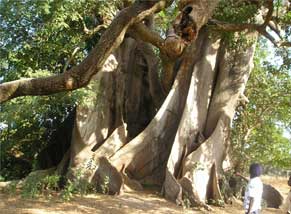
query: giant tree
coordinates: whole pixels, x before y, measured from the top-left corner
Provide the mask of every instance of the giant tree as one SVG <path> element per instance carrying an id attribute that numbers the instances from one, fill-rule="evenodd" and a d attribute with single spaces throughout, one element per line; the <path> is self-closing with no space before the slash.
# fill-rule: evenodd
<path id="1" fill-rule="evenodd" d="M 87 97 L 82 97 L 83 103 L 77 106 L 70 147 L 57 167 L 56 172 L 73 180 L 81 174 L 83 179 L 98 187 L 109 180 L 109 193 L 120 193 L 123 187 L 141 188 L 141 184 L 156 184 L 160 186 L 165 197 L 181 205 L 184 196 L 194 205 L 204 205 L 208 198 L 217 200 L 222 198 L 218 180 L 228 165 L 228 150 L 231 122 L 238 104 L 247 100 L 243 93 L 252 67 L 257 37 L 261 35 L 272 41 L 277 46 L 290 46 L 290 42 L 281 36 L 279 25 L 287 27 L 290 20 L 288 16 L 289 4 L 270 0 L 259 1 L 253 0 L 236 1 L 230 0 L 216 0 L 140 1 L 112 1 L 116 6 L 112 22 L 108 19 L 99 20 L 101 16 L 95 16 L 96 23 L 89 28 L 85 10 L 74 18 L 82 23 L 80 42 L 89 41 L 102 27 L 107 29 L 100 35 L 94 47 L 83 51 L 83 59 L 76 63 L 72 63 L 78 49 L 74 49 L 71 55 L 61 66 L 60 72 L 52 76 L 29 79 L 21 79 L 9 82 L 5 82 L 0 85 L 0 101 L 5 102 L 15 97 L 47 95 L 87 87 L 92 93 Z M 156 26 L 157 17 L 167 9 L 171 12 L 178 10 L 177 15 L 167 23 L 167 31 L 163 32 L 160 26 Z M 73 28 L 74 24 L 67 24 L 66 19 L 62 19 L 63 25 L 58 27 Z M 62 7 L 62 2 L 52 1 L 56 11 Z M 273 39 L 274 34 L 279 35 L 280 41 Z"/>

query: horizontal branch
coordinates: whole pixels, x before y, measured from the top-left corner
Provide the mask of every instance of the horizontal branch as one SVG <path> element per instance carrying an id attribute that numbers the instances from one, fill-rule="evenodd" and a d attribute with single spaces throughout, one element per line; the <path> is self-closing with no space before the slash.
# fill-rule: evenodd
<path id="1" fill-rule="evenodd" d="M 101 37 L 98 43 L 84 60 L 78 65 L 63 73 L 49 77 L 32 79 L 24 79 L 0 84 L 0 103 L 19 96 L 36 95 L 47 95 L 64 91 L 74 90 L 86 86 L 94 75 L 101 69 L 106 60 L 112 52 L 118 48 L 121 43 L 128 28 L 135 23 L 139 22 L 149 15 L 159 11 L 164 8 L 170 1 L 162 0 L 160 1 L 142 1 L 139 3 L 135 3 L 129 7 L 121 11 Z"/>
<path id="2" fill-rule="evenodd" d="M 237 32 L 246 30 L 253 31 L 257 31 L 271 42 L 272 42 L 274 46 L 279 47 L 291 47 L 291 42 L 287 41 L 284 41 L 280 33 L 280 32 L 279 28 L 275 25 L 273 17 L 274 5 L 273 0 L 265 0 L 265 5 L 268 9 L 268 11 L 264 19 L 264 23 L 262 24 L 253 24 L 247 23 L 239 24 L 235 24 L 224 22 L 217 20 L 213 19 L 209 20 L 209 24 L 212 25 L 214 24 L 219 30 L 227 31 L 232 32 Z M 266 27 L 268 27 L 281 39 L 280 41 L 276 41 L 276 39 L 267 31 Z"/>
<path id="3" fill-rule="evenodd" d="M 291 42 L 282 40 L 280 41 L 276 41 L 276 39 L 267 31 L 265 26 L 257 24 L 233 24 L 227 23 L 212 19 L 209 23 L 211 24 L 215 24 L 218 29 L 220 30 L 232 32 L 238 32 L 246 30 L 253 31 L 257 31 L 271 42 L 272 42 L 274 46 L 279 47 L 291 47 Z M 272 30 L 282 39 L 281 35 L 271 27 L 268 25 L 271 29 Z"/>
<path id="4" fill-rule="evenodd" d="M 151 43 L 153 45 L 160 49 L 161 53 L 161 56 L 162 60 L 170 61 L 174 62 L 172 61 L 174 60 L 180 56 L 183 51 L 180 51 L 181 53 L 177 54 L 175 50 L 170 48 L 166 45 L 168 41 L 168 37 L 172 37 L 167 35 L 167 37 L 165 40 L 157 33 L 151 30 L 145 25 L 141 23 L 137 23 L 139 24 L 134 24 L 128 32 L 130 35 L 136 39 L 139 39 L 145 42 Z M 184 50 L 185 46 L 184 42 L 180 39 L 176 44 L 175 42 L 175 47 L 177 47 L 183 45 Z M 175 35 L 177 38 L 179 37 Z M 178 43 L 183 43 L 181 44 Z M 173 56 L 171 57 L 168 56 Z"/>
<path id="5" fill-rule="evenodd" d="M 239 24 L 234 24 L 221 21 L 213 19 L 212 18 L 209 22 L 209 24 L 213 24 L 220 30 L 232 32 L 235 32 L 247 30 L 254 30 L 252 31 L 258 30 L 261 26 L 262 25 L 256 24 L 251 24 L 247 23 Z"/>

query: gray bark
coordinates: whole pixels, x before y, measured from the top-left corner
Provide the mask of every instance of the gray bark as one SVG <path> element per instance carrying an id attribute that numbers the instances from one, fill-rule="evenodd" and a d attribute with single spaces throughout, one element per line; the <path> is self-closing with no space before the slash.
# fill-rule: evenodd
<path id="1" fill-rule="evenodd" d="M 203 132 L 207 139 L 195 150 L 186 156 L 185 160 L 183 161 L 181 178 L 177 177 L 176 186 L 180 180 L 188 179 L 195 191 L 191 195 L 197 199 L 195 201 L 205 203 L 209 198 L 206 196 L 209 195 L 208 190 L 209 188 L 218 190 L 210 195 L 210 197 L 216 197 L 213 199 L 219 199 L 219 189 L 218 184 L 212 181 L 217 177 L 213 176 L 211 181 L 211 168 L 214 167 L 214 175 L 215 175 L 217 170 L 218 175 L 223 172 L 223 160 L 225 159 L 227 152 L 230 124 L 232 119 L 241 94 L 242 94 L 247 80 L 252 67 L 252 60 L 254 52 L 254 44 L 250 46 L 233 52 L 231 50 L 225 49 L 224 53 L 218 55 L 217 74 L 217 78 L 214 83 L 216 85 L 211 95 L 211 99 L 206 120 L 205 128 Z M 178 150 L 172 150 L 173 156 L 177 156 Z M 168 163 L 169 166 L 173 166 L 173 160 L 169 158 L 170 163 Z M 165 189 L 166 196 L 169 195 L 173 195 L 171 192 L 167 194 L 167 189 Z M 256 38 L 256 35 L 249 35 L 249 38 Z M 173 170 L 169 169 L 167 173 L 173 174 Z M 169 186 L 166 177 L 165 186 Z M 224 43 L 221 43 L 221 48 L 225 48 Z M 190 117 L 189 113 L 186 118 Z M 181 201 L 181 199 L 174 199 L 176 200 Z M 189 145 L 192 141 L 188 141 Z"/>

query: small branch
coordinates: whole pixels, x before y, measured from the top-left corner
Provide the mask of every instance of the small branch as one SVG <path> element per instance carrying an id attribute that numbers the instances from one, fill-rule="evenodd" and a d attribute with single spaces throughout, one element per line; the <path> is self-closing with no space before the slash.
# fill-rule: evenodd
<path id="1" fill-rule="evenodd" d="M 265 28 L 258 28 L 258 32 L 266 38 L 271 42 L 272 42 L 275 47 L 278 47 L 279 46 L 275 39 L 271 34 L 267 32 Z"/>
<path id="2" fill-rule="evenodd" d="M 289 47 L 291 46 L 291 42 L 284 41 L 278 42 L 275 39 L 271 34 L 267 32 L 265 27 L 264 25 L 252 24 L 233 24 L 227 23 L 212 19 L 211 21 L 210 19 L 210 24 L 215 24 L 219 29 L 220 30 L 232 32 L 238 32 L 246 30 L 253 31 L 257 31 L 266 38 L 273 43 L 274 46 L 279 47 L 286 46 L 284 47 Z M 279 35 L 277 35 L 281 38 L 283 38 Z"/>
<path id="3" fill-rule="evenodd" d="M 83 31 L 85 34 L 89 34 L 89 29 L 88 29 L 84 20 L 82 16 L 78 13 L 77 14 L 77 15 L 79 18 L 83 26 Z"/>
<path id="4" fill-rule="evenodd" d="M 245 181 L 248 182 L 250 180 L 248 178 L 244 176 L 239 173 L 236 173 L 235 175 L 241 178 Z"/>
<path id="5" fill-rule="evenodd" d="M 239 97 L 238 103 L 239 102 L 244 108 L 248 102 L 249 104 L 249 100 L 242 92 Z"/>
<path id="6" fill-rule="evenodd" d="M 74 58 L 76 54 L 80 49 L 80 47 L 76 47 L 67 61 L 64 67 L 63 71 L 64 73 L 67 69 L 69 65 L 72 61 Z"/>
<path id="7" fill-rule="evenodd" d="M 268 24 L 268 27 L 275 32 L 280 39 L 283 40 L 283 37 L 281 35 L 280 30 L 279 30 L 277 25 L 272 21 L 271 20 Z"/>
<path id="8" fill-rule="evenodd" d="M 108 27 L 104 24 L 100 25 L 97 26 L 91 30 L 89 30 L 89 35 L 93 35 L 99 31 L 103 28 L 104 29 L 106 29 Z"/>
<path id="9" fill-rule="evenodd" d="M 213 24 L 220 30 L 232 32 L 242 31 L 246 30 L 253 31 L 257 31 L 271 42 L 272 42 L 275 47 L 291 47 L 291 42 L 287 41 L 282 41 L 283 38 L 282 37 L 279 29 L 274 22 L 274 17 L 272 16 L 274 11 L 274 7 L 273 0 L 265 0 L 265 4 L 268 9 L 268 11 L 265 17 L 264 22 L 264 23 L 260 25 L 258 24 L 251 24 L 247 23 L 241 24 L 235 24 L 223 22 L 218 20 L 212 19 L 209 22 L 210 25 Z M 281 40 L 281 41 L 278 42 L 266 29 L 268 26 L 272 31 L 276 33 Z"/>
<path id="10" fill-rule="evenodd" d="M 266 28 L 266 27 L 270 21 L 271 21 L 274 9 L 273 0 L 266 0 L 266 5 L 268 9 L 267 15 L 266 15 L 264 23 L 263 22 L 262 27 Z"/>
<path id="11" fill-rule="evenodd" d="M 225 31 L 234 32 L 248 30 L 254 31 L 259 29 L 258 28 L 262 25 L 256 24 L 247 24 L 249 23 L 241 24 L 234 24 L 228 23 L 213 19 L 212 18 L 209 22 L 209 24 L 215 24 L 218 29 L 221 30 Z"/>
<path id="12" fill-rule="evenodd" d="M 106 28 L 107 26 L 105 24 L 99 25 L 92 29 L 88 29 L 84 20 L 82 16 L 79 13 L 77 14 L 79 18 L 80 19 L 83 26 L 83 31 L 86 36 L 86 38 L 90 37 L 99 31 L 103 28 Z"/>

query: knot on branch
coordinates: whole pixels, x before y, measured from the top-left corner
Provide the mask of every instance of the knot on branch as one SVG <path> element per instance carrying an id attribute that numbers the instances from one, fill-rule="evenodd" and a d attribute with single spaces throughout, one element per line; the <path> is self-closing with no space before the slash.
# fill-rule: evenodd
<path id="1" fill-rule="evenodd" d="M 193 9 L 189 4 L 182 9 L 182 11 L 177 17 L 173 24 L 174 29 L 176 34 L 182 38 L 185 42 L 187 44 L 191 42 L 196 39 L 197 35 L 197 26 L 192 16 L 191 17 L 191 13 Z"/>
<path id="2" fill-rule="evenodd" d="M 165 47 L 166 53 L 169 58 L 176 58 L 180 56 L 181 56 L 186 45 L 186 44 L 182 38 L 174 33 L 169 33 L 166 39 L 165 40 Z"/>
<path id="3" fill-rule="evenodd" d="M 191 15 L 192 10 L 193 12 L 193 7 L 189 5 L 186 5 L 178 15 L 174 21 L 173 22 L 173 28 L 169 29 L 166 40 L 165 39 L 165 44 L 167 55 L 171 58 L 175 58 L 180 56 L 187 45 L 188 45 L 197 38 L 197 26 L 192 16 Z"/>

